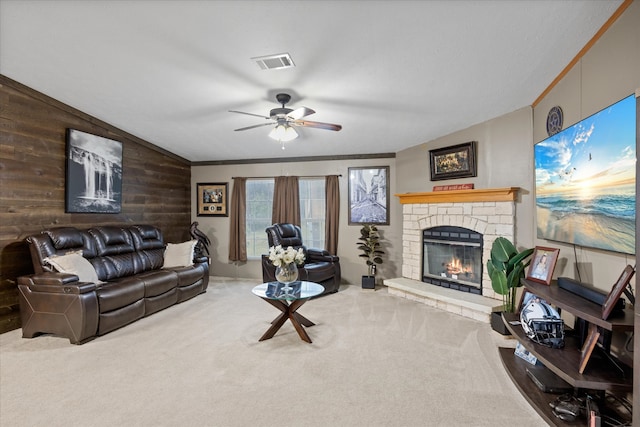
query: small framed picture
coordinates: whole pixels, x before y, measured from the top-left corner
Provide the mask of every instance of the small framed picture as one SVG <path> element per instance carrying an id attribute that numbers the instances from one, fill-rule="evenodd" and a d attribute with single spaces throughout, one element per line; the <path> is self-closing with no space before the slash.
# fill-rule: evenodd
<path id="1" fill-rule="evenodd" d="M 530 292 L 524 289 L 521 295 L 519 303 L 517 307 L 517 313 L 521 313 L 524 308 L 530 303 L 533 301 L 547 304 L 547 301 Z"/>
<path id="2" fill-rule="evenodd" d="M 552 277 L 559 254 L 559 249 L 537 246 L 533 253 L 532 261 L 526 276 L 526 279 L 545 284 L 550 285 Z"/>
<path id="3" fill-rule="evenodd" d="M 631 279 L 635 273 L 635 269 L 631 265 L 627 265 L 614 285 L 611 290 L 604 302 L 602 308 L 602 319 L 605 320 L 608 318 L 616 304 L 616 303 L 627 286 Z"/>
<path id="4" fill-rule="evenodd" d="M 598 328 L 595 324 L 591 323 L 589 326 L 588 335 L 581 349 L 580 360 L 579 373 L 583 374 L 593 351 L 600 336 L 600 332 Z"/>
<path id="5" fill-rule="evenodd" d="M 430 161 L 431 181 L 451 179 L 477 176 L 477 164 L 476 160 L 477 142 L 473 141 L 448 147 L 430 150 Z"/>
<path id="6" fill-rule="evenodd" d="M 228 216 L 228 183 L 198 183 L 196 192 L 197 204 L 197 216 Z"/>
<path id="7" fill-rule="evenodd" d="M 533 294 L 534 293 L 528 292 L 525 288 L 521 288 L 523 289 L 521 294 L 517 308 L 517 313 L 521 313 L 523 308 L 533 299 L 537 297 Z"/>

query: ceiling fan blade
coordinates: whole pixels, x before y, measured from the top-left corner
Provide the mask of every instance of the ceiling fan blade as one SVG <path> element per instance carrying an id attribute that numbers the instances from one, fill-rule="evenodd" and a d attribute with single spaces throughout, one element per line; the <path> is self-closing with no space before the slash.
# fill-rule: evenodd
<path id="1" fill-rule="evenodd" d="M 233 110 L 229 110 L 229 112 L 236 113 L 253 116 L 262 118 L 267 119 L 272 119 L 269 117 L 257 114 L 250 113 L 238 111 Z"/>
<path id="2" fill-rule="evenodd" d="M 297 120 L 307 116 L 315 113 L 315 111 L 309 108 L 305 107 L 301 107 L 294 110 L 287 114 L 287 117 Z"/>
<path id="3" fill-rule="evenodd" d="M 235 129 L 235 131 L 242 131 L 251 129 L 259 127 L 268 126 L 272 126 L 275 124 L 273 123 L 261 123 L 263 124 L 254 125 L 246 127 Z"/>
<path id="4" fill-rule="evenodd" d="M 327 123 L 318 122 L 303 120 L 296 120 L 290 123 L 295 126 L 301 126 L 315 128 L 325 129 L 326 130 L 339 131 L 342 129 L 342 125 Z"/>

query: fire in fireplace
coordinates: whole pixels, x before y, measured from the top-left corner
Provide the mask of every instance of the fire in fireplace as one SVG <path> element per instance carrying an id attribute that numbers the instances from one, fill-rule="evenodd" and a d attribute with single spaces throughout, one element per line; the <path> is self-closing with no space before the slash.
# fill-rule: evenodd
<path id="1" fill-rule="evenodd" d="M 483 235 L 474 231 L 463 227 L 445 226 L 440 226 L 423 230 L 423 268 L 422 281 L 431 284 L 476 294 L 482 294 L 482 249 Z"/>

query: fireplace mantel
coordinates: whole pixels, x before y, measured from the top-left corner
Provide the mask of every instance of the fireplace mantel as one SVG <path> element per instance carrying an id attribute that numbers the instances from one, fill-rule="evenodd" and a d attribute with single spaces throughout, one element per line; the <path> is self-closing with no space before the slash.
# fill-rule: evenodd
<path id="1" fill-rule="evenodd" d="M 431 203 L 476 202 L 509 201 L 515 201 L 520 187 L 507 187 L 503 188 L 483 189 L 458 190 L 429 192 L 423 192 L 395 194 L 400 200 L 400 204 L 427 204 Z"/>

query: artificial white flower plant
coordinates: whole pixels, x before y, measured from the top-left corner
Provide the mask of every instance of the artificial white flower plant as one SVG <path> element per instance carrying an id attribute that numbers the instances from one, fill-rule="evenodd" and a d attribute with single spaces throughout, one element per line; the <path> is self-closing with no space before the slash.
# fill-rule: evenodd
<path id="1" fill-rule="evenodd" d="M 297 250 L 290 246 L 286 250 L 280 245 L 274 246 L 270 247 L 269 252 L 269 258 L 274 266 L 279 267 L 285 265 L 290 264 L 294 262 L 298 265 L 302 265 L 305 261 L 305 257 L 302 247 Z"/>

